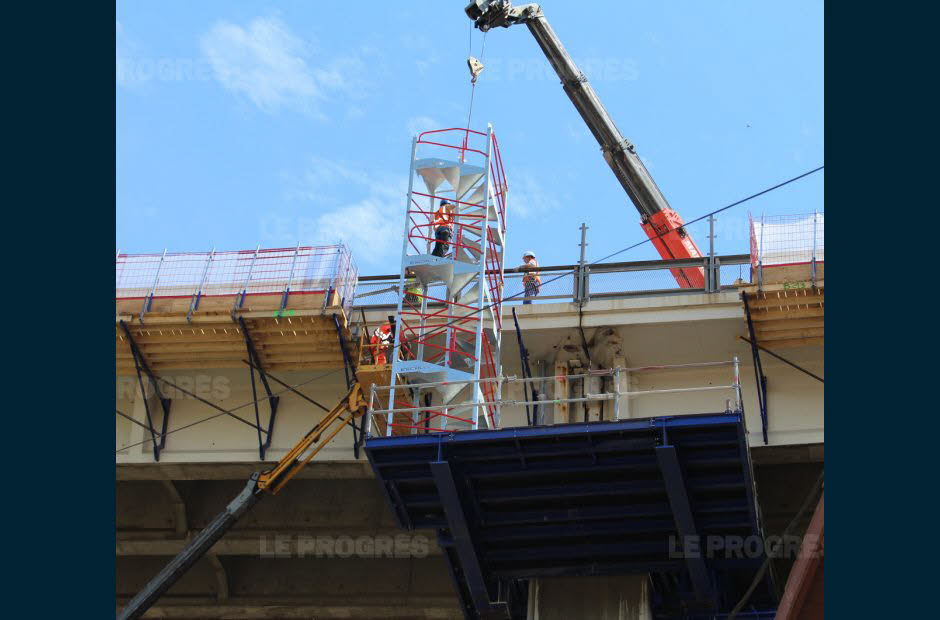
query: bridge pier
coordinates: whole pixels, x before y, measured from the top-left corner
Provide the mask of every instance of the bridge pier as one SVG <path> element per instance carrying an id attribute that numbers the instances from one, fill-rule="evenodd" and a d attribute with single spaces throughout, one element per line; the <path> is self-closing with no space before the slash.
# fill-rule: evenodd
<path id="1" fill-rule="evenodd" d="M 587 620 L 652 620 L 649 592 L 649 577 L 645 574 L 580 577 L 553 577 L 530 580 L 528 612 L 527 620 L 566 620 L 572 618 Z"/>

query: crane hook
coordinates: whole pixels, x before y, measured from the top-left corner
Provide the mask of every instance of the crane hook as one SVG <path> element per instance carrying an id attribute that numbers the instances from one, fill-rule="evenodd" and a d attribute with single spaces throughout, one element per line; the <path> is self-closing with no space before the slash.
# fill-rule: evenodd
<path id="1" fill-rule="evenodd" d="M 471 83 L 475 83 L 478 77 L 482 72 L 484 68 L 483 63 L 471 55 L 467 60 L 468 68 L 471 74 Z"/>

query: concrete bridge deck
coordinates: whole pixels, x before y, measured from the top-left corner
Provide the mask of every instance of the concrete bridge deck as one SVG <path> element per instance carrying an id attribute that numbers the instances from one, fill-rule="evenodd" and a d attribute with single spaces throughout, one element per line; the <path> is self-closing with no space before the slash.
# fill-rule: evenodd
<path id="1" fill-rule="evenodd" d="M 400 532 L 363 455 L 354 458 L 352 429 L 346 429 L 279 495 L 266 499 L 146 616 L 156 618 L 460 618 L 461 614 L 434 532 Z M 583 357 L 581 327 L 593 361 L 608 366 L 620 359 L 630 367 L 740 359 L 745 412 L 760 504 L 767 533 L 780 532 L 793 513 L 798 495 L 811 485 L 822 465 L 824 433 L 823 385 L 771 357 L 763 361 L 768 380 L 769 422 L 768 445 L 763 445 L 749 345 L 739 339 L 748 330 L 738 290 L 725 290 L 718 293 L 681 293 L 592 300 L 580 313 L 573 303 L 547 303 L 515 307 L 536 376 L 551 376 L 557 364 L 570 364 Z M 283 389 L 265 463 L 258 460 L 258 431 L 185 394 L 168 390 L 172 403 L 169 433 L 158 464 L 148 443 L 142 395 L 135 376 L 118 376 L 117 408 L 135 421 L 116 417 L 118 605 L 126 600 L 239 490 L 250 473 L 278 459 L 324 412 L 297 395 Z M 240 361 L 237 368 L 181 367 L 157 371 L 162 378 L 254 422 L 248 367 Z M 328 407 L 346 392 L 343 368 L 338 356 L 331 368 L 270 370 L 271 375 Z M 630 378 L 633 390 L 727 383 L 727 369 L 702 368 L 685 371 L 637 373 Z M 668 394 L 633 398 L 623 416 L 639 417 L 703 411 L 701 396 Z M 822 376 L 825 353 L 819 343 L 782 350 L 789 359 Z M 509 307 L 504 308 L 504 374 L 522 375 Z M 524 410 L 503 410 L 503 427 L 526 424 Z M 378 307 L 364 312 L 367 323 L 381 323 L 388 312 Z M 160 423 L 159 405 L 149 393 L 156 416 L 155 425 Z M 261 422 L 267 423 L 267 402 L 261 401 Z M 544 390 L 552 394 L 552 380 L 546 379 Z M 350 316 L 359 321 L 364 315 L 355 309 Z"/>

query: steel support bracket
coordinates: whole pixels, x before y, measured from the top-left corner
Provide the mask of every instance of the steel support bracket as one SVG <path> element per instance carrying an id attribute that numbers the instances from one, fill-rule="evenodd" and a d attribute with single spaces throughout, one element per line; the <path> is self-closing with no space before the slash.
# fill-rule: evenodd
<path id="1" fill-rule="evenodd" d="M 346 346 L 342 331 L 337 315 L 333 313 L 333 320 L 337 333 L 339 346 L 344 360 L 344 373 L 348 390 L 352 388 L 353 382 L 358 380 L 357 374 Z M 359 421 L 358 427 L 355 419 L 351 420 L 351 424 L 353 431 L 353 448 L 354 456 L 358 461 L 361 448 L 365 440 L 365 436 L 366 416 L 362 416 Z"/>
<path id="2" fill-rule="evenodd" d="M 520 354 L 521 367 L 523 378 L 528 379 L 532 378 L 529 362 L 529 353 L 524 343 L 517 317 L 515 308 L 513 306 L 512 311 L 513 319 L 515 326 Z M 530 407 L 527 403 L 526 408 L 527 424 L 530 426 L 536 426 L 540 424 L 539 405 L 533 405 L 530 411 Z M 524 395 L 526 401 L 530 400 L 530 382 L 523 383 Z M 531 400 L 539 400 L 541 399 L 535 387 L 535 383 L 531 383 Z"/>
<path id="3" fill-rule="evenodd" d="M 765 446 L 768 444 L 768 414 L 767 391 L 767 378 L 763 371 L 758 343 L 749 307 L 746 293 L 742 291 L 741 296 L 745 312 L 749 333 L 757 387 L 758 402 L 760 411 L 762 430 L 762 435 Z"/>
<path id="4" fill-rule="evenodd" d="M 266 451 L 271 445 L 273 430 L 279 402 L 279 396 L 274 395 L 270 387 L 259 357 L 248 333 L 247 327 L 243 318 L 239 315 L 238 320 L 244 338 L 249 359 L 249 369 L 252 391 L 252 395 L 255 412 L 260 460 L 264 461 Z M 258 399 L 256 388 L 255 373 L 256 367 L 269 402 L 270 412 L 266 433 L 266 439 L 262 439 L 262 432 Z"/>
<path id="5" fill-rule="evenodd" d="M 171 399 L 164 397 L 160 389 L 158 381 L 144 359 L 128 329 L 123 319 L 120 324 L 126 337 L 133 356 L 136 371 L 147 419 L 147 424 L 151 437 L 155 461 L 159 461 L 160 455 L 165 446 L 171 405 Z M 153 417 L 151 413 L 146 390 L 142 375 L 146 375 L 153 390 L 160 402 L 163 413 L 159 442 L 157 440 L 158 435 L 153 424 Z"/>

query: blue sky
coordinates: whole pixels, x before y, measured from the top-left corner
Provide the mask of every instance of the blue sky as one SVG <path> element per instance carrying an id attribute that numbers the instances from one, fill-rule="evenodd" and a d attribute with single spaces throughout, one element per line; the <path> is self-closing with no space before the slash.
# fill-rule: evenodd
<path id="1" fill-rule="evenodd" d="M 122 2 L 116 8 L 116 245 L 123 253 L 224 250 L 348 242 L 363 275 L 398 272 L 411 135 L 418 130 L 466 125 L 470 88 L 466 64 L 471 28 L 461 2 L 364 2 L 347 15 L 341 5 L 304 2 Z M 823 2 L 816 0 L 785 2 L 594 2 L 604 10 L 585 10 L 583 3 L 547 0 L 541 5 L 559 37 L 587 76 L 623 134 L 632 141 L 670 203 L 687 221 L 823 163 Z M 588 223 L 589 261 L 644 239 L 638 217 L 526 27 L 489 31 L 481 57 L 486 67 L 476 89 L 472 126 L 481 130 L 491 121 L 500 143 L 509 181 L 508 266 L 514 266 L 522 249 L 534 249 L 543 265 L 577 262 L 580 222 Z M 719 220 L 717 246 L 721 253 L 747 252 L 747 215 L 805 213 L 823 209 L 823 172 L 724 213 Z M 614 259 L 639 260 L 658 257 L 649 243 Z M 704 223 L 690 229 L 701 249 L 707 248 Z M 483 33 L 472 31 L 473 55 L 480 59 Z"/>

